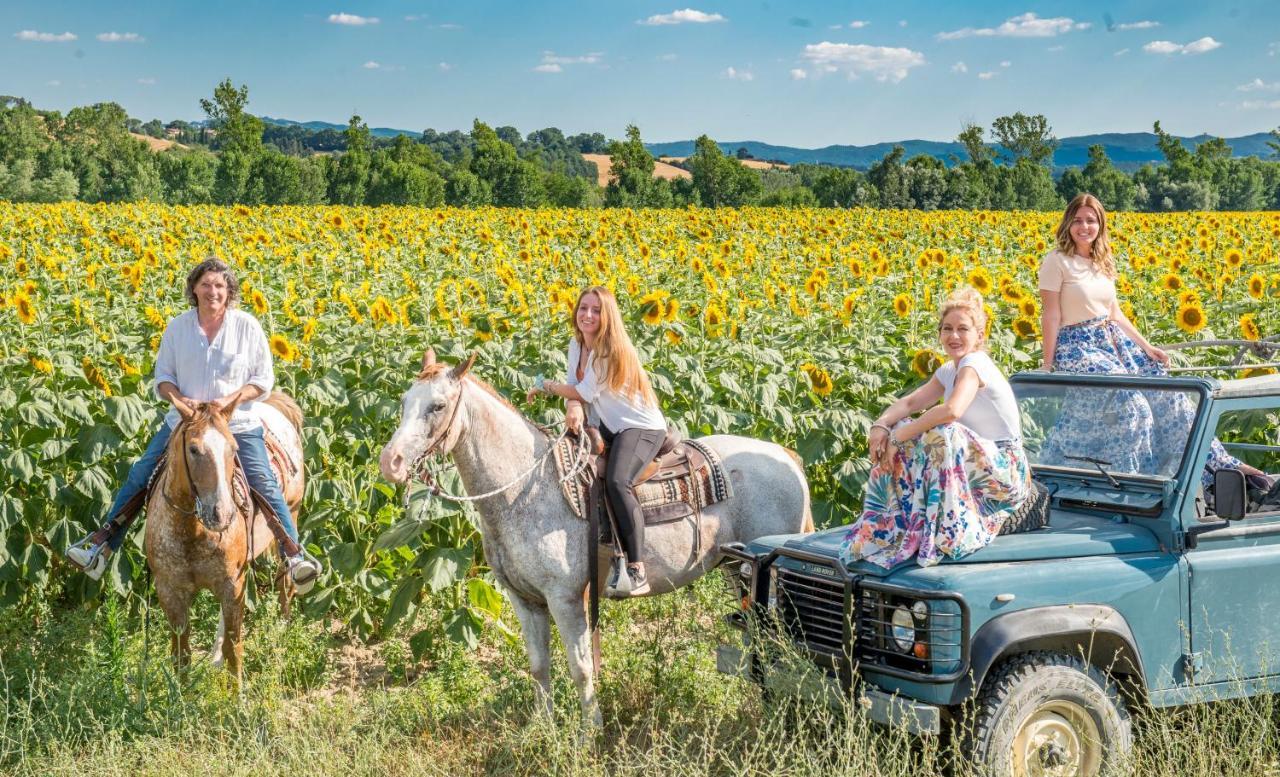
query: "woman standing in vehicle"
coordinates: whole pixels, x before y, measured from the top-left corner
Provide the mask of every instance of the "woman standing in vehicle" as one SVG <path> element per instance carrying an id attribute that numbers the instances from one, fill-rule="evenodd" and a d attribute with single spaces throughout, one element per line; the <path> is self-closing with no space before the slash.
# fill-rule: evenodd
<path id="1" fill-rule="evenodd" d="M 1117 270 L 1109 239 L 1106 212 L 1101 202 L 1091 194 L 1080 193 L 1069 203 L 1057 228 L 1055 248 L 1043 258 L 1039 272 L 1039 286 L 1042 305 L 1043 365 L 1045 370 L 1092 374 L 1135 374 L 1151 376 L 1168 375 L 1169 354 L 1147 341 L 1119 306 L 1115 284 Z M 1149 458 L 1180 456 L 1196 409 L 1183 393 L 1168 391 L 1144 392 L 1150 410 L 1119 414 L 1134 424 L 1152 424 Z M 1215 438 L 1201 481 L 1206 488 L 1212 483 L 1212 472 L 1224 468 L 1236 468 L 1248 475 L 1264 474 L 1229 454 Z M 1135 471 L 1158 472 L 1164 468 L 1158 460 L 1134 463 Z M 1129 439 L 1122 433 L 1108 435 L 1115 440 Z M 1134 437 L 1139 439 L 1146 430 L 1134 429 Z"/>
<path id="2" fill-rule="evenodd" d="M 936 564 L 943 556 L 958 557 L 982 548 L 995 537 L 1003 523 L 1032 494 L 1028 463 L 1022 446 L 1019 412 L 1008 382 L 983 348 L 986 317 L 980 294 L 968 286 L 954 291 L 940 308 L 939 339 L 948 358 L 929 381 L 885 410 L 871 427 L 868 444 L 874 466 L 870 474 L 863 511 L 844 539 L 840 555 L 847 561 L 863 559 L 887 568 L 913 558 L 921 567 Z"/>
<path id="3" fill-rule="evenodd" d="M 538 390 L 566 399 L 566 424 L 573 430 L 581 427 L 586 404 L 610 448 L 604 487 L 616 520 L 618 534 L 625 553 L 630 596 L 649 592 L 643 561 L 644 515 L 631 485 L 637 475 L 656 455 L 666 435 L 667 425 L 649 379 L 627 333 L 614 295 L 602 286 L 590 286 L 580 293 L 572 318 L 574 334 L 568 345 L 566 382 L 538 380 L 528 397 Z M 627 590 L 620 586 L 621 570 L 616 569 L 605 590 L 613 596 Z"/>

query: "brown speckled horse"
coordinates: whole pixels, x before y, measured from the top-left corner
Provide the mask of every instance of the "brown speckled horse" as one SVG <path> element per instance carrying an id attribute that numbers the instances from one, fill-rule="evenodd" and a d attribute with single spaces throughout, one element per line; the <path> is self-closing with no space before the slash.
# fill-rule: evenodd
<path id="1" fill-rule="evenodd" d="M 246 573 L 250 561 L 276 547 L 265 517 L 256 509 L 245 492 L 232 485 L 237 444 L 227 425 L 235 406 L 216 411 L 202 403 L 184 416 L 172 435 L 167 450 L 167 466 L 148 496 L 145 550 L 159 602 L 172 628 L 171 652 L 179 669 L 190 663 L 189 608 L 200 589 L 210 590 L 221 604 L 221 617 L 211 657 L 215 665 L 224 665 L 238 684 L 241 677 L 243 649 L 242 635 Z M 301 438 L 302 414 L 295 402 L 285 393 L 275 392 L 257 407 L 267 432 L 279 442 L 292 464 L 285 473 L 272 461 L 286 501 L 295 517 L 304 491 Z M 287 615 L 293 590 L 286 573 L 277 576 L 281 610 Z"/>

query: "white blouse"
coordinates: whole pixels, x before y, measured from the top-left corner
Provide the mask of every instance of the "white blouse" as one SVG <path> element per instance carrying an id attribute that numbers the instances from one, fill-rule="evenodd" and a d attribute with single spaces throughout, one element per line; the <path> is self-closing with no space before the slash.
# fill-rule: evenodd
<path id="1" fill-rule="evenodd" d="M 575 387 L 581 397 L 588 404 L 590 412 L 589 421 L 603 425 L 615 434 L 631 428 L 654 430 L 664 430 L 668 427 L 660 409 L 655 406 L 648 406 L 640 397 L 626 397 L 600 382 L 595 372 L 594 361 L 588 352 L 582 381 L 577 379 L 577 367 L 580 355 L 580 347 L 575 337 L 569 343 L 566 384 Z"/>
<path id="2" fill-rule="evenodd" d="M 197 401 L 210 401 L 234 392 L 249 383 L 269 393 L 274 385 L 273 363 L 267 339 L 258 321 L 250 314 L 236 308 L 228 309 L 221 327 L 211 343 L 200 328 L 197 310 L 193 308 L 172 319 L 163 334 L 155 366 L 155 388 L 165 382 L 174 384 L 183 395 Z M 238 404 L 229 423 L 230 431 L 234 434 L 258 428 L 262 423 L 255 409 L 258 402 L 250 400 Z M 177 408 L 171 408 L 165 419 L 171 429 L 181 420 Z"/>
<path id="3" fill-rule="evenodd" d="M 951 396 L 959 369 L 971 366 L 978 375 L 981 386 L 959 422 L 988 440 L 999 441 L 1020 438 L 1021 432 L 1019 409 L 1010 385 L 988 354 L 982 351 L 975 351 L 963 357 L 958 363 L 949 359 L 935 372 L 935 376 L 944 387 L 944 400 Z"/>

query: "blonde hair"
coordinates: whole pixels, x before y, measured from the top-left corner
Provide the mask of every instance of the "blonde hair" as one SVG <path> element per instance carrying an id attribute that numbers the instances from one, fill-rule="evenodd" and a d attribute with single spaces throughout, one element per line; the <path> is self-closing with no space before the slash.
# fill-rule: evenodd
<path id="1" fill-rule="evenodd" d="M 978 349 L 985 349 L 986 344 L 987 316 L 981 294 L 971 286 L 962 286 L 953 290 L 941 305 L 939 313 L 939 333 L 947 315 L 955 311 L 961 311 L 969 316 L 979 335 Z"/>
<path id="2" fill-rule="evenodd" d="M 626 397 L 640 400 L 649 407 L 658 407 L 658 401 L 649 379 L 640 362 L 638 354 L 626 331 L 616 298 L 608 289 L 602 286 L 589 286 L 580 293 L 571 313 L 571 321 L 575 338 L 581 347 L 586 348 L 585 339 L 577 324 L 577 311 L 586 295 L 595 294 L 600 301 L 600 326 L 593 349 L 593 365 L 603 384 L 612 391 Z M 571 370 L 576 369 L 576 365 L 568 365 Z"/>
<path id="3" fill-rule="evenodd" d="M 1075 243 L 1070 234 L 1071 223 L 1081 208 L 1088 207 L 1094 210 L 1099 220 L 1099 231 L 1090 248 L 1090 255 L 1095 265 L 1108 278 L 1115 279 L 1117 275 L 1116 265 L 1109 239 L 1106 212 L 1102 204 L 1093 194 L 1081 193 L 1070 201 L 1056 230 L 1056 241 L 1058 249 L 1069 256 L 1075 254 Z"/>

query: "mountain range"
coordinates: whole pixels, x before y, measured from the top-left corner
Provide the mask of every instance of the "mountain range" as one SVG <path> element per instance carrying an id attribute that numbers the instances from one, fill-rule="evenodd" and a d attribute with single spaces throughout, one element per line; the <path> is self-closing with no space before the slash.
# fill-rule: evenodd
<path id="1" fill-rule="evenodd" d="M 901 144 L 908 159 L 920 154 L 932 155 L 948 164 L 967 158 L 963 146 L 956 142 L 909 140 L 863 145 L 833 145 L 811 149 L 748 141 L 718 142 L 724 153 L 733 155 L 742 147 L 754 158 L 791 164 L 806 163 L 850 167 L 865 170 Z M 1089 146 L 1101 144 L 1114 164 L 1121 169 L 1132 170 L 1146 163 L 1164 161 L 1152 132 L 1094 134 L 1061 138 L 1053 159 L 1054 168 L 1079 167 L 1087 163 Z M 1276 139 L 1268 133 L 1257 133 L 1225 139 L 1236 157 L 1273 157 L 1273 150 L 1266 144 Z M 644 144 L 656 156 L 686 157 L 694 153 L 694 140 Z M 320 121 L 301 122 L 262 116 L 264 122 L 286 126 L 297 126 L 316 131 L 329 129 L 342 131 L 347 125 Z M 421 132 L 381 127 L 369 129 L 374 137 L 393 137 L 397 135 L 421 136 Z M 1178 138 L 1189 149 L 1214 137 L 1203 133 L 1202 135 Z"/>

